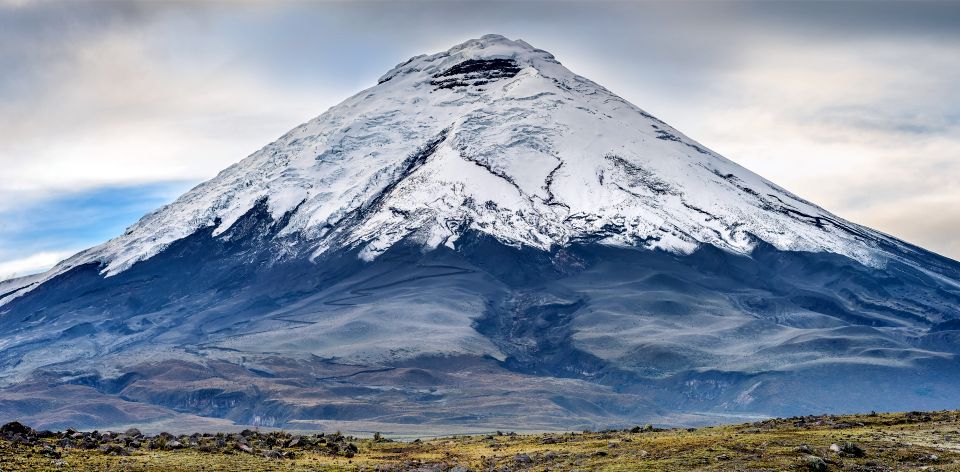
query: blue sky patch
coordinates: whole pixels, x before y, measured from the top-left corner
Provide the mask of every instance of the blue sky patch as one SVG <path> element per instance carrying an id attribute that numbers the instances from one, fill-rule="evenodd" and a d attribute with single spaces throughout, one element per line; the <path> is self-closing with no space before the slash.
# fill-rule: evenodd
<path id="1" fill-rule="evenodd" d="M 121 234 L 129 226 L 149 212 L 171 202 L 195 183 L 192 182 L 164 182 L 144 185 L 99 188 L 79 193 L 61 194 L 45 200 L 31 202 L 23 207 L 0 212 L 0 266 L 28 258 L 39 253 L 54 253 L 78 251 L 96 245 Z M 22 275 L 43 268 L 39 267 L 15 275 Z M 14 274 L 0 273 L 0 279 Z"/>

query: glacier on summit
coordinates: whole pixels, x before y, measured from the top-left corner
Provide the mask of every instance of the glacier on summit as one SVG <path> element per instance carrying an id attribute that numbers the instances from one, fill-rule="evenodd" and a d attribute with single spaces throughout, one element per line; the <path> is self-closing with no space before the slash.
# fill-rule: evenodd
<path id="1" fill-rule="evenodd" d="M 960 308 L 960 264 L 840 218 L 734 163 L 593 82 L 567 70 L 550 53 L 498 35 L 486 35 L 437 54 L 413 57 L 384 74 L 376 84 L 298 127 L 128 228 L 123 235 L 63 261 L 45 274 L 0 282 L 0 381 L 7 390 L 0 417 L 36 410 L 41 384 L 82 391 L 83 401 L 110 404 L 121 412 L 91 418 L 76 413 L 76 405 L 48 397 L 45 409 L 65 409 L 73 422 L 96 425 L 181 414 L 284 427 L 334 419 L 389 424 L 468 424 L 481 429 L 527 415 L 537 428 L 564 428 L 649 420 L 678 423 L 712 422 L 722 417 L 876 408 L 914 408 L 945 405 L 960 392 L 956 379 Z M 790 391 L 809 394 L 803 401 L 784 397 Z M 41 424 L 51 417 L 31 412 Z"/>
<path id="2" fill-rule="evenodd" d="M 414 57 L 385 74 L 377 85 L 359 93 L 285 135 L 132 226 L 122 236 L 71 259 L 51 273 L 92 261 L 104 262 L 107 275 L 117 273 L 203 227 L 216 226 L 215 235 L 223 232 L 264 197 L 274 218 L 291 213 L 280 235 L 295 235 L 316 245 L 315 255 L 331 248 L 364 246 L 363 257 L 371 258 L 413 233 L 428 247 L 454 243 L 459 233 L 469 228 L 489 234 L 506 243 L 546 249 L 589 238 L 605 244 L 637 246 L 688 253 L 703 243 L 746 255 L 755 236 L 783 250 L 829 251 L 877 265 L 887 257 L 875 242 L 888 237 L 840 219 L 711 151 L 604 88 L 567 70 L 549 53 L 497 35 L 488 35 L 435 55 Z M 472 60 L 473 70 L 457 70 Z"/>

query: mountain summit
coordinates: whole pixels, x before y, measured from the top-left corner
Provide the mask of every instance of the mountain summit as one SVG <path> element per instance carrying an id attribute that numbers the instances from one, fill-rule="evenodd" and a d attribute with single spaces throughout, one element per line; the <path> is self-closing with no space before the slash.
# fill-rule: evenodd
<path id="1" fill-rule="evenodd" d="M 751 251 L 756 237 L 782 250 L 828 251 L 878 265 L 889 256 L 877 249 L 887 237 L 838 218 L 729 161 L 600 86 L 567 70 L 549 53 L 495 34 L 458 45 L 443 53 L 412 58 L 386 73 L 377 84 L 304 124 L 134 225 L 123 236 L 68 261 L 66 268 L 93 261 L 105 264 L 104 274 L 116 274 L 202 228 L 214 228 L 214 236 L 224 232 L 261 201 L 274 219 L 286 218 L 278 236 L 301 238 L 297 252 L 308 248 L 314 257 L 331 250 L 362 246 L 362 257 L 370 260 L 401 240 L 413 238 L 429 249 L 442 244 L 453 248 L 462 232 L 475 229 L 508 244 L 546 250 L 580 240 L 689 253 L 704 243 L 745 255 Z"/>
<path id="2" fill-rule="evenodd" d="M 548 52 L 492 34 L 432 55 L 410 58 L 383 75 L 376 84 L 305 123 L 130 227 L 123 235 L 62 262 L 47 273 L 0 283 L 0 382 L 5 387 L 0 417 L 28 417 L 33 423 L 91 427 L 188 415 L 247 424 L 310 428 L 335 420 L 400 427 L 484 429 L 528 418 L 529 430 L 654 421 L 695 424 L 724 417 L 817 412 L 825 410 L 947 407 L 960 393 L 957 358 L 960 323 L 960 264 L 835 216 L 728 160 L 593 82 L 570 72 Z M 103 413 L 87 413 L 89 404 L 101 405 Z"/>

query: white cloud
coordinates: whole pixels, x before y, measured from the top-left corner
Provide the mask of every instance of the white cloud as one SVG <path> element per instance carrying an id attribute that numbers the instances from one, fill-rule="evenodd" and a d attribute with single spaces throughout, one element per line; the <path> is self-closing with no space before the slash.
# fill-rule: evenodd
<path id="1" fill-rule="evenodd" d="M 717 76 L 698 102 L 680 102 L 667 121 L 729 158 L 841 216 L 954 258 L 960 258 L 960 213 L 954 210 L 960 200 L 960 107 L 960 60 L 956 44 L 943 44 L 938 47 L 906 41 L 890 42 L 878 40 L 826 46 L 822 43 L 776 43 L 754 48 L 735 67 Z"/>
<path id="2" fill-rule="evenodd" d="M 48 251 L 34 254 L 18 259 L 0 262 L 0 281 L 44 271 L 59 262 L 74 254 L 77 251 Z"/>
<path id="3" fill-rule="evenodd" d="M 176 180 L 203 180 L 268 143 L 293 126 L 309 119 L 342 98 L 321 91 L 285 90 L 282 86 L 265 82 L 249 71 L 201 64 L 190 67 L 169 67 L 144 39 L 129 31 L 110 31 L 70 48 L 69 54 L 48 65 L 35 79 L 43 92 L 35 96 L 13 97 L 0 103 L 0 159 L 4 184 L 0 189 L 0 209 L 26 198 L 39 198 L 52 192 L 77 191 L 108 185 L 123 185 Z"/>

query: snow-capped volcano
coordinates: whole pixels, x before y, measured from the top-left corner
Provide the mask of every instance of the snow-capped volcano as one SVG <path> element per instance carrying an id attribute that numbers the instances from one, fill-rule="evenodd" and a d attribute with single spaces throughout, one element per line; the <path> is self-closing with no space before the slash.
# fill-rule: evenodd
<path id="1" fill-rule="evenodd" d="M 547 249 L 581 240 L 595 240 L 605 244 L 636 246 L 688 253 L 703 243 L 746 255 L 753 247 L 751 234 L 783 250 L 830 251 L 873 264 L 883 257 L 876 248 L 877 233 L 842 220 L 705 148 L 661 121 L 596 84 L 567 70 L 549 53 L 495 34 L 462 43 L 440 54 L 413 57 L 385 74 L 378 83 L 292 131 L 132 226 L 123 236 L 72 259 L 65 267 L 95 261 L 105 264 L 106 274 L 115 274 L 203 227 L 215 227 L 219 235 L 264 198 L 273 217 L 288 220 L 279 236 L 294 235 L 313 244 L 314 256 L 330 249 L 362 245 L 362 258 L 372 258 L 400 240 L 413 236 L 429 248 L 443 243 L 452 247 L 466 228 L 484 232 L 505 243 Z"/>
<path id="2" fill-rule="evenodd" d="M 956 370 L 960 282 L 957 263 L 833 215 L 715 153 L 604 88 L 566 69 L 548 51 L 490 34 L 437 54 L 414 57 L 390 70 L 374 85 L 297 128 L 131 226 L 123 235 L 66 260 L 45 274 L 0 283 L 0 380 L 6 385 L 84 385 L 97 400 L 121 398 L 160 409 L 269 425 L 326 418 L 358 418 L 347 405 L 318 413 L 319 403 L 349 401 L 378 406 L 364 421 L 411 422 L 394 416 L 458 418 L 464 410 L 489 408 L 477 425 L 509 421 L 549 397 L 550 409 L 538 411 L 538 427 L 566 427 L 651 417 L 690 422 L 692 412 L 760 414 L 809 411 L 820 400 L 828 408 L 917 407 L 923 397 L 938 405 L 960 390 L 959 382 L 944 380 Z M 924 394 L 877 379 L 906 369 L 924 384 Z M 811 396 L 795 403 L 777 400 L 788 388 Z M 489 403 L 506 391 L 531 403 Z M 26 407 L 0 401 L 0 416 Z M 440 398 L 458 399 L 458 408 L 429 403 Z M 881 398 L 869 393 L 879 387 L 895 394 Z M 803 383 L 823 375 L 832 376 L 818 385 Z M 655 410 L 654 399 L 672 411 Z"/>

